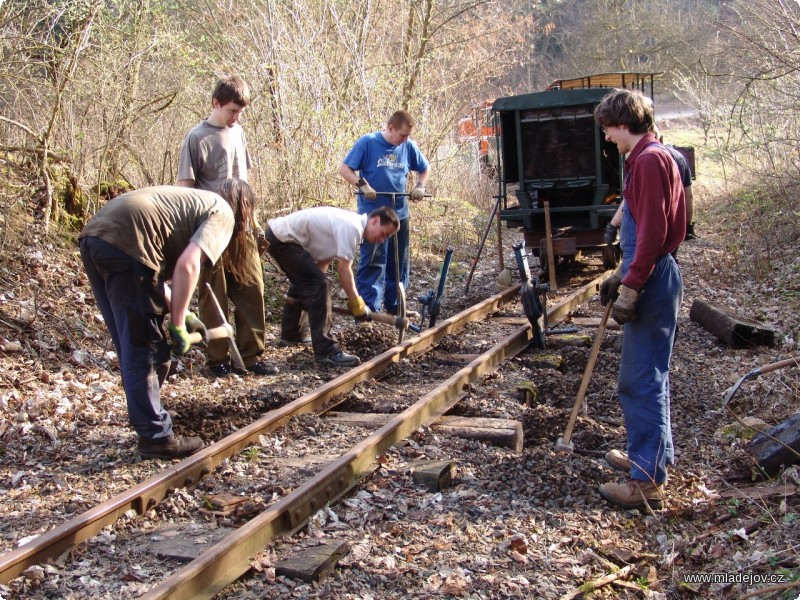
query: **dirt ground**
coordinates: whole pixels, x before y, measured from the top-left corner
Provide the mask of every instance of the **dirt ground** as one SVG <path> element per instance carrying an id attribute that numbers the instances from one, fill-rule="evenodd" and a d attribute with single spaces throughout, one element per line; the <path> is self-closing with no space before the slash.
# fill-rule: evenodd
<path id="1" fill-rule="evenodd" d="M 562 433 L 588 357 L 587 347 L 559 347 L 563 368 L 541 368 L 534 353 L 521 355 L 495 376 L 485 378 L 457 408 L 457 414 L 517 418 L 525 427 L 525 450 L 519 454 L 477 443 L 446 439 L 422 429 L 411 442 L 417 456 L 459 459 L 456 487 L 437 495 L 421 491 L 409 483 L 403 452 L 390 453 L 383 467 L 335 512 L 340 516 L 282 543 L 343 537 L 351 541 L 351 552 L 324 583 L 312 586 L 276 576 L 268 554 L 232 597 L 400 598 L 404 597 L 541 598 L 576 597 L 606 576 L 593 595 L 598 598 L 736 598 L 773 583 L 784 587 L 757 597 L 798 598 L 800 573 L 800 469 L 793 465 L 764 482 L 746 448 L 752 432 L 733 417 L 756 417 L 774 426 L 798 411 L 799 370 L 787 368 L 744 383 L 726 411 L 721 405 L 728 389 L 749 370 L 797 355 L 799 254 L 785 269 L 755 283 L 734 275 L 724 238 L 709 224 L 699 225 L 700 239 L 684 243 L 678 256 L 686 284 L 670 378 L 676 465 L 670 473 L 665 510 L 655 513 L 613 510 L 597 493 L 598 484 L 618 477 L 601 459 L 607 449 L 624 446 L 625 433 L 615 391 L 621 332 L 608 330 L 588 392 L 588 414 L 576 422 L 574 455 L 555 454 L 553 444 Z M 71 239 L 52 236 L 45 241 L 33 226 L 24 233 L 7 230 L 0 258 L 0 458 L 0 551 L 4 552 L 158 471 L 162 464 L 138 459 L 112 350 Z M 270 322 L 267 334 L 267 358 L 281 368 L 281 376 L 264 384 L 249 378 L 212 381 L 200 374 L 203 355 L 195 349 L 163 391 L 165 406 L 177 413 L 177 430 L 213 440 L 332 377 L 315 369 L 310 354 L 275 348 L 278 324 Z M 776 346 L 730 349 L 688 317 L 693 301 L 703 298 L 777 330 Z M 475 247 L 457 248 L 449 284 L 445 316 L 495 292 L 496 258 L 489 253 L 480 262 L 468 297 L 461 293 Z M 48 571 L 41 569 L 0 588 L 0 597 L 95 597 L 84 573 L 76 573 L 71 583 L 48 581 Z M 337 333 L 360 354 L 379 351 L 393 344 L 390 333 L 360 341 L 362 334 L 346 319 L 337 320 Z M 439 264 L 417 260 L 410 299 L 432 287 Z M 538 394 L 528 407 L 519 402 L 520 384 L 532 383 Z M 692 582 L 687 577 L 710 573 L 727 574 L 717 583 Z M 580 309 L 581 316 L 600 316 L 600 305 L 595 301 Z M 121 597 L 136 597 L 143 589 L 140 582 L 119 592 Z M 756 486 L 770 490 L 761 496 L 747 492 Z M 279 278 L 268 264 L 268 278 Z"/>

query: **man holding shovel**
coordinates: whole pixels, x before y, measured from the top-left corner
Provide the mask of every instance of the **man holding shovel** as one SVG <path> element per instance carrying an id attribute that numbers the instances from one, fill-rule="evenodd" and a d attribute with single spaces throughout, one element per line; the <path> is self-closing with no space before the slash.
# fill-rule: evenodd
<path id="1" fill-rule="evenodd" d="M 683 293 L 683 282 L 678 266 L 671 254 L 684 239 L 686 228 L 685 196 L 678 168 L 672 157 L 656 139 L 652 101 L 637 91 L 617 90 L 608 94 L 595 109 L 594 116 L 608 140 L 616 144 L 621 155 L 626 153 L 623 195 L 625 199 L 620 237 L 623 260 L 617 273 L 604 282 L 601 288 L 601 303 L 613 302 L 611 316 L 625 327 L 618 385 L 618 392 L 627 430 L 627 452 L 612 450 L 605 458 L 613 467 L 628 471 L 629 479 L 621 483 L 611 482 L 600 486 L 600 493 L 610 502 L 624 508 L 652 507 L 661 509 L 668 465 L 674 464 L 674 452 L 670 422 L 669 367 L 679 308 Z"/>
<path id="2" fill-rule="evenodd" d="M 163 329 L 165 314 L 170 313 L 169 333 L 172 353 L 181 356 L 190 350 L 190 334 L 199 333 L 206 340 L 206 327 L 188 308 L 202 265 L 216 263 L 226 250 L 226 267 L 238 270 L 243 247 L 250 242 L 254 212 L 254 194 L 246 182 L 233 179 L 225 182 L 217 193 L 173 186 L 156 186 L 128 192 L 110 201 L 88 222 L 79 236 L 81 257 L 95 298 L 112 338 L 118 356 L 130 422 L 138 436 L 138 452 L 144 458 L 183 458 L 203 448 L 203 441 L 197 437 L 181 437 L 174 434 L 172 419 L 161 403 L 160 390 L 170 368 L 170 345 Z M 165 283 L 171 279 L 172 289 Z"/>
<path id="3" fill-rule="evenodd" d="M 316 207 L 298 211 L 289 215 L 270 220 L 265 234 L 269 253 L 291 281 L 287 295 L 296 302 L 285 303 L 281 331 L 281 343 L 287 345 L 303 343 L 310 328 L 311 341 L 317 363 L 338 366 L 351 367 L 360 364 L 358 357 L 343 352 L 331 336 L 332 310 L 330 287 L 326 272 L 332 260 L 337 258 L 339 279 L 348 299 L 348 308 L 357 321 L 367 321 L 371 313 L 356 288 L 351 265 L 358 247 L 363 240 L 369 243 L 382 243 L 397 232 L 400 226 L 396 211 L 387 207 L 380 207 L 365 215 L 333 207 Z"/>

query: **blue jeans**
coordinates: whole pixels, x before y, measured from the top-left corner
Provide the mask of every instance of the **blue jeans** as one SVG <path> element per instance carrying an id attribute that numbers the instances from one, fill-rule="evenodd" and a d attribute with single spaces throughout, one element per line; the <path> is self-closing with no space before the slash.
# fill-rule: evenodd
<path id="1" fill-rule="evenodd" d="M 374 243 L 362 242 L 360 249 L 360 258 L 356 276 L 356 286 L 358 291 L 371 311 L 380 312 L 383 304 L 387 313 L 396 314 L 398 301 L 397 296 L 397 282 L 395 260 L 395 241 L 396 239 L 400 268 L 400 280 L 408 290 L 410 275 L 409 226 L 409 219 L 401 219 L 400 228 L 396 235 L 381 243 Z"/>
<path id="2" fill-rule="evenodd" d="M 112 338 L 119 360 L 123 386 L 126 396 L 129 421 L 139 437 L 157 440 L 168 438 L 172 433 L 172 420 L 160 401 L 160 388 L 169 370 L 171 353 L 162 326 L 167 310 L 163 284 L 158 274 L 115 247 L 96 237 L 87 237 L 80 240 L 81 257 L 96 301 Z"/>
<path id="3" fill-rule="evenodd" d="M 627 430 L 627 450 L 631 465 L 631 479 L 653 481 L 658 484 L 664 483 L 667 477 L 667 466 L 674 464 L 674 449 L 671 430 L 669 380 L 669 368 L 679 308 L 683 293 L 683 282 L 677 264 L 671 255 L 667 254 L 656 261 L 655 268 L 642 289 L 636 305 L 637 319 L 624 325 L 623 345 L 618 384 L 618 392 Z M 626 274 L 635 252 L 636 224 L 627 209 L 623 209 L 623 222 L 619 240 L 623 251 L 622 275 Z"/>

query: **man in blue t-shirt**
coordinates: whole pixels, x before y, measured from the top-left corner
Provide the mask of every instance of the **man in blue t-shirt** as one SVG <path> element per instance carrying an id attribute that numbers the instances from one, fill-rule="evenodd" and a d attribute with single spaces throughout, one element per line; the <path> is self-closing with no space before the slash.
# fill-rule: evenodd
<path id="1" fill-rule="evenodd" d="M 367 214 L 379 206 L 387 206 L 395 209 L 400 221 L 400 228 L 396 235 L 383 242 L 374 243 L 362 242 L 360 249 L 360 257 L 356 278 L 357 289 L 371 311 L 380 311 L 383 303 L 386 313 L 397 314 L 397 268 L 395 264 L 395 242 L 399 261 L 399 277 L 404 286 L 408 288 L 410 271 L 409 236 L 409 210 L 407 198 L 417 202 L 424 197 L 429 171 L 429 163 L 415 142 L 408 138 L 415 124 L 413 117 L 404 109 L 391 114 L 385 129 L 360 137 L 339 166 L 339 173 L 345 181 L 358 188 L 358 213 Z M 417 173 L 415 187 L 406 195 L 407 177 L 412 170 Z"/>

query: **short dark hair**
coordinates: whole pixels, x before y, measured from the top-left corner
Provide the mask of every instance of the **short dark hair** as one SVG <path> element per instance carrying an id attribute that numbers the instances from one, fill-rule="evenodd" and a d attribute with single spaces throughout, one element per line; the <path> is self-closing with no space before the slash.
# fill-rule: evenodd
<path id="1" fill-rule="evenodd" d="M 397 213 L 393 208 L 386 206 L 381 206 L 371 211 L 368 215 L 368 220 L 369 220 L 376 216 L 379 217 L 381 225 L 392 224 L 396 230 L 400 228 L 400 222 Z"/>
<path id="2" fill-rule="evenodd" d="M 241 106 L 248 106 L 250 102 L 250 93 L 248 85 L 240 75 L 230 75 L 219 79 L 212 94 L 212 101 L 216 99 L 221 106 L 233 102 Z"/>
<path id="3" fill-rule="evenodd" d="M 641 134 L 649 132 L 655 132 L 654 110 L 652 100 L 637 90 L 618 89 L 608 93 L 594 109 L 594 119 L 602 127 L 626 125 L 631 134 Z"/>
<path id="4" fill-rule="evenodd" d="M 416 125 L 415 121 L 411 114 L 406 110 L 398 110 L 391 115 L 386 124 L 390 125 L 397 129 L 402 127 L 403 125 L 407 125 L 412 128 Z"/>

